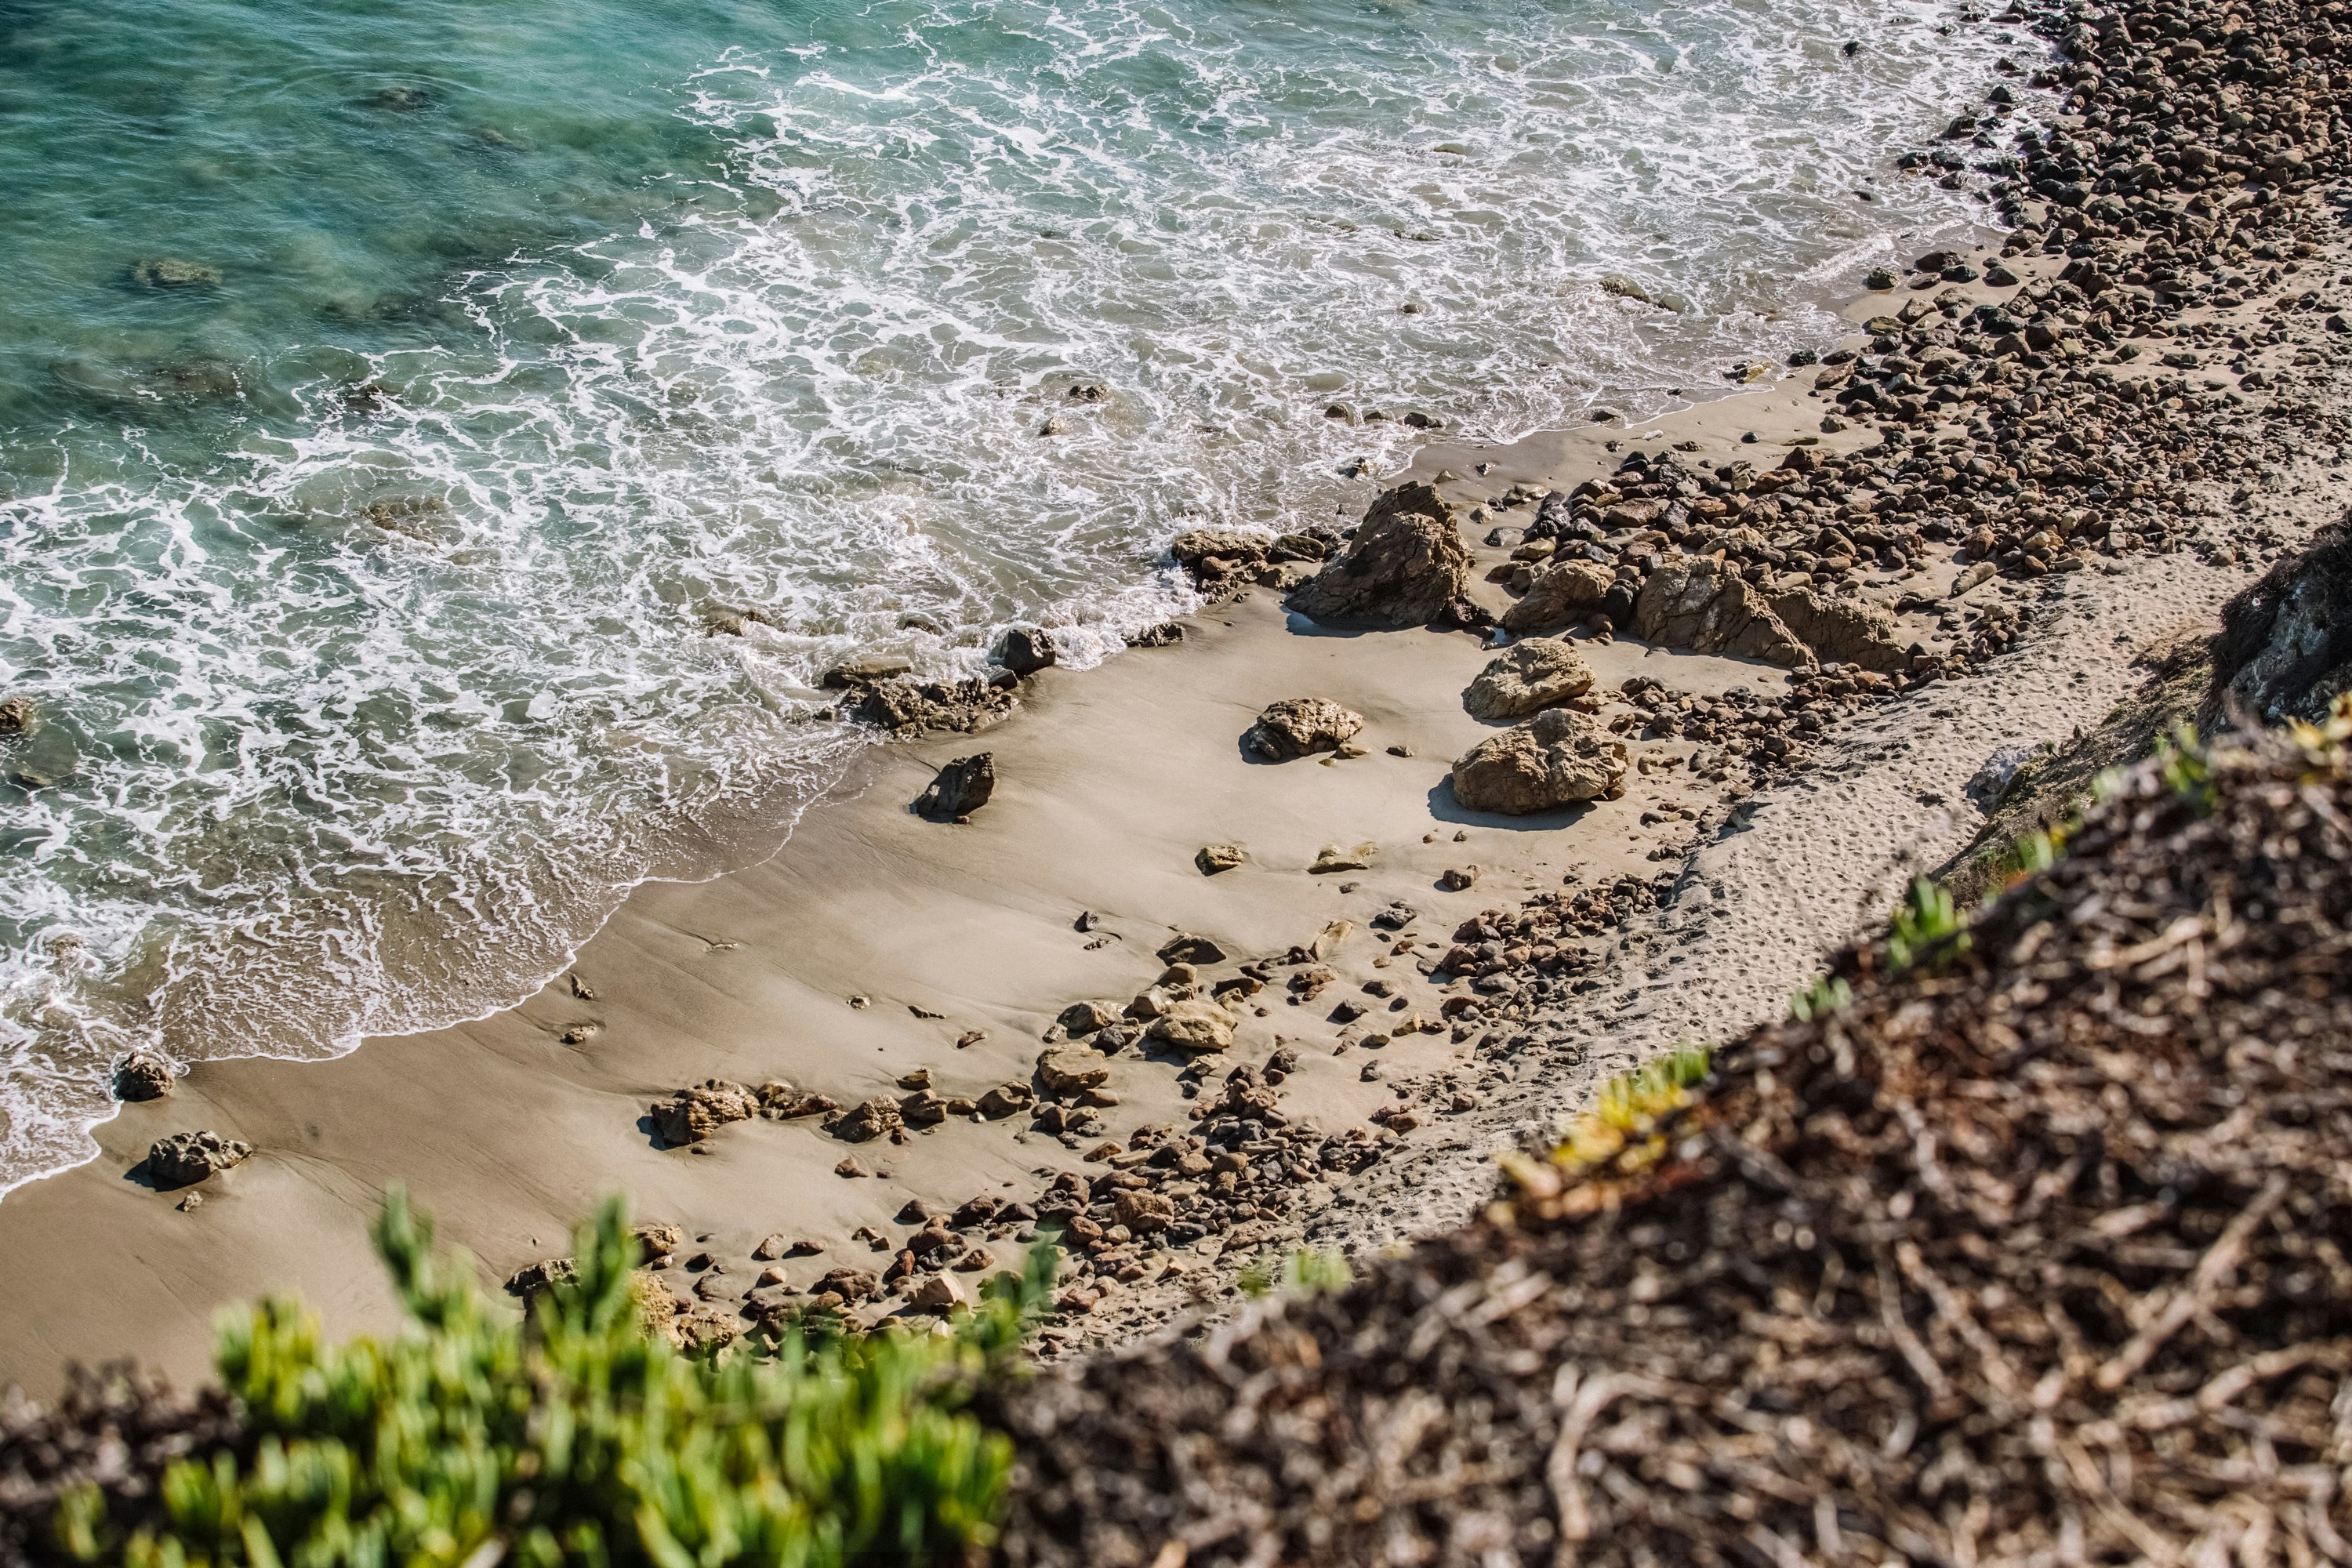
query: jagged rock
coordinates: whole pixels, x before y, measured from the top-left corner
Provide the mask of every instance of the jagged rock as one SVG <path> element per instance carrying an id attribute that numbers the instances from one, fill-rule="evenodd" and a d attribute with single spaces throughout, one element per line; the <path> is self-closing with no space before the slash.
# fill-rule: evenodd
<path id="1" fill-rule="evenodd" d="M 1291 595 L 1290 607 L 1323 624 L 1395 629 L 1428 625 L 1465 595 L 1473 562 L 1459 535 L 1451 507 L 1429 485 L 1413 482 L 1385 492 L 1372 505 L 1347 552 Z"/>
<path id="2" fill-rule="evenodd" d="M 1041 628 L 1015 627 L 1008 630 L 999 638 L 993 650 L 994 662 L 1016 676 L 1025 677 L 1057 663 L 1059 650 L 1050 634 Z"/>
<path id="3" fill-rule="evenodd" d="M 1508 608 L 1500 618 L 1501 626 L 1516 634 L 1556 630 L 1574 623 L 1598 607 L 1615 580 L 1613 573 L 1594 562 L 1584 560 L 1554 561 L 1535 574 L 1526 594 Z"/>
<path id="4" fill-rule="evenodd" d="M 39 708 L 31 697 L 20 694 L 0 700 L 0 740 L 15 739 L 30 733 L 39 726 L 40 718 Z"/>
<path id="5" fill-rule="evenodd" d="M 881 1280 L 874 1272 L 848 1268 L 842 1268 L 829 1271 L 817 1281 L 812 1291 L 813 1295 L 833 1294 L 845 1302 L 854 1303 L 871 1299 L 881 1292 Z"/>
<path id="6" fill-rule="evenodd" d="M 1119 1014 L 1106 1004 L 1090 1001 L 1071 1004 L 1057 1016 L 1056 1023 L 1070 1038 L 1081 1038 L 1118 1023 Z"/>
<path id="7" fill-rule="evenodd" d="M 663 1143 L 676 1148 L 706 1139 L 725 1124 L 756 1116 L 761 1106 L 753 1094 L 740 1084 L 714 1079 L 676 1091 L 667 1100 L 654 1102 L 648 1113 Z"/>
<path id="8" fill-rule="evenodd" d="M 1248 858 L 1246 852 L 1239 846 L 1229 844 L 1213 844 L 1202 847 L 1194 857 L 1196 867 L 1205 876 L 1213 876 L 1244 864 Z"/>
<path id="9" fill-rule="evenodd" d="M 1516 719 L 1589 692 L 1594 681 L 1593 672 L 1571 644 L 1557 638 L 1538 638 L 1518 642 L 1492 659 L 1463 692 L 1463 706 L 1473 717 L 1484 720 Z"/>
<path id="10" fill-rule="evenodd" d="M 842 704 L 844 715 L 904 736 L 930 731 L 974 733 L 1007 717 L 1019 703 L 1017 696 L 977 678 L 956 682 L 920 682 L 901 679 L 850 683 L 853 695 Z"/>
<path id="11" fill-rule="evenodd" d="M 1208 1002 L 1191 1000 L 1173 1003 L 1151 1023 L 1146 1037 L 1176 1049 L 1205 1052 L 1228 1050 L 1234 1043 L 1234 1025 L 1232 1016 L 1222 1007 Z"/>
<path id="12" fill-rule="evenodd" d="M 169 1063 L 153 1052 L 137 1051 L 126 1056 L 115 1065 L 112 1081 L 116 1098 L 126 1102 L 148 1101 L 160 1098 L 170 1092 L 174 1080 Z"/>
<path id="13" fill-rule="evenodd" d="M 1639 639 L 1661 646 L 1756 658 L 1792 668 L 1809 668 L 1815 662 L 1811 649 L 1777 616 L 1760 592 L 1719 560 L 1706 556 L 1671 559 L 1649 575 L 1636 597 L 1633 631 Z"/>
<path id="14" fill-rule="evenodd" d="M 945 821 L 961 820 L 971 816 L 991 800 L 996 781 L 992 752 L 983 752 L 954 759 L 940 769 L 935 778 L 915 803 L 915 812 L 929 819 Z"/>
<path id="15" fill-rule="evenodd" d="M 682 1229 L 676 1225 L 651 1221 L 633 1227 L 632 1234 L 639 1247 L 641 1263 L 660 1258 L 677 1251 L 683 1245 L 685 1238 Z"/>
<path id="16" fill-rule="evenodd" d="M 2211 708 L 2233 700 L 2263 721 L 2275 724 L 2294 717 L 2315 722 L 2325 717 L 2335 696 L 2352 688 L 2352 529 L 2340 524 L 2320 531 L 2305 552 L 2281 560 L 2257 583 L 2230 600 L 2222 611 L 2222 631 L 2215 640 Z"/>
<path id="17" fill-rule="evenodd" d="M 903 1121 L 898 1101 L 888 1097 L 877 1095 L 851 1109 L 835 1122 L 830 1130 L 835 1136 L 848 1142 L 866 1142 L 897 1130 Z"/>
<path id="18" fill-rule="evenodd" d="M 252 1155 L 252 1145 L 240 1141 L 226 1139 L 211 1130 L 175 1133 L 152 1143 L 146 1162 L 150 1178 L 159 1189 L 176 1188 L 203 1181 L 215 1173 L 234 1166 Z"/>
<path id="19" fill-rule="evenodd" d="M 1220 945 L 1209 938 L 1180 931 L 1157 950 L 1156 956 L 1164 963 L 1172 964 L 1181 963 L 1202 966 L 1212 965 L 1224 962 L 1227 954 Z"/>
<path id="20" fill-rule="evenodd" d="M 1808 587 L 1770 595 L 1768 602 L 1774 615 L 1822 661 L 1853 665 L 1881 673 L 1892 673 L 1907 668 L 1910 658 L 1907 647 L 1895 641 L 1895 621 L 1891 608 L 1856 597 L 1827 597 Z"/>
<path id="21" fill-rule="evenodd" d="M 1041 1054 L 1036 1068 L 1039 1081 L 1048 1094 L 1059 1097 L 1073 1096 L 1106 1083 L 1110 1072 L 1098 1054 L 1090 1050 L 1065 1048 L 1048 1050 Z"/>
<path id="22" fill-rule="evenodd" d="M 828 689 L 853 689 L 908 676 L 913 668 L 911 660 L 900 656 L 882 655 L 865 655 L 844 661 L 829 668 L 820 679 L 820 685 Z"/>
<path id="23" fill-rule="evenodd" d="M 1035 1103 L 1035 1093 L 1026 1083 L 1009 1082 L 989 1089 L 978 1101 L 978 1109 L 982 1115 L 991 1120 L 1000 1120 L 1015 1114 Z"/>
<path id="24" fill-rule="evenodd" d="M 1320 752 L 1335 751 L 1364 729 L 1363 718 L 1335 702 L 1321 698 L 1294 698 L 1271 703 L 1244 737 L 1244 745 L 1253 753 L 1270 762 L 1288 761 Z"/>
<path id="25" fill-rule="evenodd" d="M 1454 763 L 1451 782 L 1456 800 L 1468 810 L 1527 816 L 1621 793 L 1628 764 L 1626 745 L 1588 717 L 1566 709 L 1550 709 L 1532 720 L 1482 742 Z"/>

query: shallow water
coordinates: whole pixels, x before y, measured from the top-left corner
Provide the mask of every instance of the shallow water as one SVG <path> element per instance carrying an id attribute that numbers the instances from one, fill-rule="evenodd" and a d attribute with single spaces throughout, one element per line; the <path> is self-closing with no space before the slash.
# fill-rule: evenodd
<path id="1" fill-rule="evenodd" d="M 110 1058 L 142 1042 L 180 1058 L 317 1054 L 482 1013 L 530 992 L 639 879 L 701 875 L 772 848 L 859 738 L 808 718 L 816 672 L 854 649 L 902 651 L 941 671 L 972 667 L 1003 624 L 1042 620 L 1082 664 L 1187 602 L 1157 553 L 1184 525 L 1293 522 L 1358 510 L 1370 491 L 1340 466 L 1396 459 L 1410 432 L 1325 418 L 1333 401 L 1505 438 L 1607 402 L 1648 409 L 1829 330 L 1809 300 L 1981 209 L 1886 165 L 1979 89 L 2003 39 L 1909 0 L 915 0 L 674 5 L 131 0 L 105 7 L 0 5 L 0 692 L 33 698 L 40 725 L 0 758 L 0 1189 L 89 1157 Z M 1602 290 L 1608 274 L 1636 279 L 1670 310 Z"/>

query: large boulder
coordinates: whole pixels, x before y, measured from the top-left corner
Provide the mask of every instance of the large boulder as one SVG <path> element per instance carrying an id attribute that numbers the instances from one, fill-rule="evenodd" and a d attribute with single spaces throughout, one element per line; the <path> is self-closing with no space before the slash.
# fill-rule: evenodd
<path id="1" fill-rule="evenodd" d="M 1244 737 L 1244 747 L 1254 754 L 1271 762 L 1288 761 L 1319 752 L 1335 751 L 1364 729 L 1363 718 L 1335 702 L 1321 698 L 1297 698 L 1279 700 L 1268 706 Z"/>
<path id="2" fill-rule="evenodd" d="M 1110 1071 L 1099 1055 L 1092 1050 L 1064 1047 L 1042 1052 L 1037 1063 L 1037 1079 L 1048 1094 L 1056 1097 L 1073 1096 L 1105 1085 Z"/>
<path id="3" fill-rule="evenodd" d="M 701 1141 L 727 1123 L 757 1116 L 761 1104 L 753 1092 L 740 1084 L 713 1079 L 675 1092 L 668 1100 L 650 1105 L 648 1114 L 664 1143 L 676 1148 Z"/>
<path id="4" fill-rule="evenodd" d="M 1526 594 L 1504 613 L 1499 625 L 1516 634 L 1559 630 L 1595 612 L 1615 580 L 1612 571 L 1589 560 L 1573 559 L 1551 563 L 1536 573 Z"/>
<path id="5" fill-rule="evenodd" d="M 1895 616 L 1888 606 L 1856 596 L 1829 597 L 1805 587 L 1771 595 L 1768 601 L 1772 613 L 1822 661 L 1853 665 L 1880 673 L 1893 673 L 1907 668 L 1910 657 L 1907 647 L 1897 642 Z"/>
<path id="6" fill-rule="evenodd" d="M 1780 620 L 1760 592 L 1718 559 L 1704 556 L 1675 558 L 1659 566 L 1644 582 L 1635 600 L 1633 636 L 1655 645 L 1753 658 L 1792 668 L 1810 668 L 1816 662 L 1811 649 Z"/>
<path id="7" fill-rule="evenodd" d="M 1386 491 L 1375 501 L 1346 552 L 1292 594 L 1289 606 L 1318 623 L 1379 629 L 1399 629 L 1424 626 L 1441 617 L 1467 589 L 1472 563 L 1448 503 L 1430 486 L 1414 482 Z"/>
<path id="8" fill-rule="evenodd" d="M 1487 721 L 1519 718 L 1588 693 L 1594 682 L 1593 671 L 1571 644 L 1557 638 L 1535 638 L 1517 643 L 1494 658 L 1463 692 L 1463 706 L 1473 717 Z"/>
<path id="9" fill-rule="evenodd" d="M 147 1166 L 150 1178 L 157 1188 L 175 1188 L 199 1183 L 216 1172 L 238 1164 L 253 1153 L 251 1144 L 226 1138 L 210 1130 L 176 1133 L 153 1142 L 148 1154 Z"/>
<path id="10" fill-rule="evenodd" d="M 1596 798 L 1613 798 L 1622 792 L 1628 763 L 1626 745 L 1589 717 L 1569 710 L 1552 709 L 1480 744 L 1454 763 L 1451 784 L 1457 802 L 1469 810 L 1519 816 L 1535 814 Z"/>
<path id="11" fill-rule="evenodd" d="M 2233 702 L 2262 721 L 2275 725 L 2294 717 L 2315 722 L 2325 717 L 2334 698 L 2352 688 L 2352 529 L 2340 524 L 2321 531 L 2304 552 L 2279 561 L 2259 582 L 2232 598 L 2222 609 L 2222 630 L 2213 642 L 2212 708 Z"/>
<path id="12" fill-rule="evenodd" d="M 1058 659 L 1058 649 L 1050 633 L 1037 628 L 1016 626 L 1006 631 L 998 640 L 992 651 L 993 662 L 1017 676 L 1026 676 L 1055 664 Z"/>

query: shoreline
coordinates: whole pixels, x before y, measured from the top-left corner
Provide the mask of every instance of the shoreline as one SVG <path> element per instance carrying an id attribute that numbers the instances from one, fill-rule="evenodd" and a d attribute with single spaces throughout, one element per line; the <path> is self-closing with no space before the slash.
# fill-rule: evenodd
<path id="1" fill-rule="evenodd" d="M 519 1006 L 450 1028 L 375 1041 L 330 1062 L 207 1061 L 163 1100 L 122 1108 L 92 1163 L 18 1189 L 0 1207 L 0 1244 L 19 1265 L 0 1290 L 0 1320 L 25 1326 L 0 1358 L 0 1379 L 45 1393 L 62 1362 L 130 1351 L 183 1378 L 202 1365 L 212 1305 L 292 1289 L 343 1332 L 392 1321 L 363 1235 L 383 1182 L 397 1178 L 498 1276 L 552 1253 L 603 1190 L 629 1189 L 637 1218 L 678 1224 L 722 1269 L 665 1276 L 688 1300 L 778 1232 L 824 1246 L 784 1271 L 803 1289 L 828 1269 L 886 1262 L 856 1233 L 898 1226 L 909 1200 L 943 1212 L 988 1189 L 1029 1202 L 1047 1172 L 1094 1174 L 1084 1146 L 1187 1119 L 1181 1064 L 1129 1052 L 1112 1058 L 1101 1133 L 1057 1140 L 1013 1120 L 948 1121 L 900 1145 L 843 1142 L 807 1121 L 751 1121 L 683 1150 L 659 1149 L 641 1128 L 648 1103 L 701 1079 L 782 1079 L 852 1106 L 928 1068 L 950 1097 L 1025 1079 L 1056 1014 L 1074 1001 L 1118 1001 L 1150 984 L 1170 933 L 1197 931 L 1253 961 L 1310 943 L 1333 918 L 1357 928 L 1331 957 L 1333 996 L 1387 982 L 1416 1015 L 1444 1006 L 1432 952 L 1392 952 L 1405 936 L 1443 948 L 1456 922 L 1507 900 L 1632 880 L 1710 884 L 1699 956 L 1718 994 L 1668 981 L 1670 1019 L 1641 1018 L 1641 994 L 1546 1015 L 1547 1043 L 1507 1049 L 1459 1025 L 1371 1046 L 1304 1005 L 1245 1013 L 1229 1061 L 1260 1066 L 1283 1044 L 1300 1057 L 1283 1097 L 1325 1123 L 1363 1125 L 1408 1085 L 1426 1124 L 1366 1140 L 1381 1156 L 1362 1185 L 1315 1177 L 1204 1247 L 1123 1261 L 1065 1340 L 1127 1332 L 1218 1288 L 1249 1249 L 1307 1236 L 1368 1244 L 1464 1203 L 1486 1146 L 1679 1026 L 1726 1034 L 1801 978 L 1751 972 L 1806 963 L 1849 931 L 1886 881 L 1970 825 L 1959 799 L 1988 725 L 2057 733 L 2128 689 L 2131 659 L 2249 580 L 2175 553 L 2076 575 L 2103 637 L 2022 641 L 2040 661 L 2031 694 L 1973 672 L 1831 728 L 1808 765 L 1747 809 L 1738 783 L 1693 784 L 1685 741 L 1639 741 L 1624 797 L 1544 818 L 1497 820 L 1459 811 L 1442 783 L 1451 759 L 1490 732 L 1457 700 L 1491 652 L 1461 634 L 1301 632 L 1261 588 L 1200 614 L 1185 643 L 1034 679 L 1015 716 L 987 731 L 867 749 L 774 858 L 704 882 L 642 884 L 556 981 Z M 1618 447 L 1698 444 L 1689 462 L 1858 452 L 1879 436 L 1867 418 L 1829 434 L 1808 373 L 1640 424 L 1581 426 L 1488 448 L 1433 440 L 1393 482 L 1438 477 L 1463 514 L 1513 483 L 1569 489 L 1613 468 Z M 1775 911 L 1806 816 L 1791 811 L 1774 856 L 1754 856 L 1750 824 L 1906 740 L 1909 725 L 1922 783 L 1881 780 L 1870 847 Z M 1789 689 L 1785 668 L 1622 641 L 1580 641 L 1611 719 L 1636 713 L 1622 683 L 1643 675 L 1699 699 Z M 1265 765 L 1241 755 L 1237 738 L 1267 700 L 1325 695 L 1365 716 L 1364 757 Z M 193 1210 L 121 1176 L 155 1136 L 202 1126 L 255 1143 L 257 1157 L 201 1184 Z M 906 809 L 937 765 L 980 750 L 998 757 L 999 795 L 968 828 L 926 822 Z M 1968 566 L 1939 555 L 1906 578 L 1889 572 L 1869 588 L 1944 595 Z M 1498 614 L 1513 602 L 1486 574 L 1508 563 L 1473 524 L 1474 598 Z M 1380 846 L 1362 872 L 1309 875 L 1322 847 Z M 1212 878 L 1192 864 L 1200 846 L 1234 840 L 1251 860 Z M 1402 899 L 1421 924 L 1373 945 L 1370 918 Z M 1410 1179 L 1420 1189 L 1383 1215 L 1345 1215 Z M 1899 626 L 1940 649 L 1933 616 L 1915 607 Z M 2147 638 L 2118 646 L 2116 628 L 2160 612 Z M 1990 591 L 2063 615 L 2030 584 Z M 1442 892 L 1440 877 L 1475 864 L 1475 886 Z M 2028 284 L 2056 274 L 2065 258 L 2034 258 Z M 1906 294 L 1858 300 L 1856 321 Z M 845 1156 L 876 1174 L 835 1176 Z"/>

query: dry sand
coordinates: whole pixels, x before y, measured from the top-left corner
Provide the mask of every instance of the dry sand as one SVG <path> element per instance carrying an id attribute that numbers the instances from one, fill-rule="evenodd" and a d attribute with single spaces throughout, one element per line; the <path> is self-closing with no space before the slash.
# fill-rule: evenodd
<path id="1" fill-rule="evenodd" d="M 392 1310 L 363 1236 L 383 1186 L 398 1181 L 496 1276 L 552 1252 L 601 1194 L 623 1192 L 638 1217 L 677 1222 L 748 1279 L 752 1244 L 773 1231 L 823 1242 L 824 1252 L 785 1266 L 796 1284 L 835 1266 L 882 1263 L 853 1232 L 885 1230 L 909 1197 L 949 1206 L 982 1192 L 1030 1198 L 1043 1172 L 1081 1167 L 1081 1149 L 1006 1121 L 950 1121 L 899 1144 L 844 1145 L 810 1121 L 740 1122 L 692 1149 L 658 1149 L 644 1118 L 649 1100 L 700 1079 L 785 1079 L 848 1105 L 924 1067 L 950 1096 L 1027 1078 L 1055 1013 L 1078 999 L 1124 1002 L 1161 970 L 1152 952 L 1176 930 L 1209 934 L 1239 958 L 1280 952 L 1341 918 L 1357 928 L 1331 963 L 1348 991 L 1379 976 L 1432 1017 L 1431 949 L 1394 955 L 1367 919 L 1397 900 L 1423 911 L 1409 936 L 1442 945 L 1461 917 L 1535 891 L 1685 865 L 1676 896 L 1649 927 L 1624 935 L 1611 984 L 1496 1060 L 1447 1031 L 1402 1037 L 1379 1053 L 1388 1082 L 1364 1081 L 1365 1047 L 1334 1055 L 1347 1031 L 1267 990 L 1232 1056 L 1261 1062 L 1280 1039 L 1297 1043 L 1305 1064 L 1283 1092 L 1291 1110 L 1332 1129 L 1360 1121 L 1402 1081 L 1445 1074 L 1479 1086 L 1454 1114 L 1408 1136 L 1369 1175 L 1307 1194 L 1318 1240 L 1360 1243 L 1454 1219 L 1484 1193 L 1488 1148 L 1575 1100 L 1593 1077 L 1661 1044 L 1715 1038 L 1777 1008 L 1822 949 L 1880 912 L 1903 876 L 1948 857 L 1976 826 L 1963 787 L 1996 745 L 2062 738 L 2129 689 L 2138 650 L 2210 617 L 2247 575 L 2178 555 L 2120 561 L 2064 579 L 1984 587 L 2045 610 L 2025 647 L 1965 680 L 1926 686 L 1834 732 L 1797 775 L 1745 804 L 1666 763 L 1689 745 L 1643 742 L 1623 799 L 1518 821 L 1465 814 L 1443 785 L 1451 759 L 1489 732 L 1458 701 L 1489 651 L 1465 633 L 1327 634 L 1286 616 L 1268 589 L 1199 616 L 1180 647 L 1136 650 L 1083 675 L 1050 669 L 1024 685 L 1022 709 L 988 732 L 872 748 L 773 859 L 701 884 L 645 886 L 543 992 L 503 1015 L 431 1034 L 373 1041 L 332 1062 L 214 1061 L 98 1131 L 102 1157 L 0 1203 L 0 1383 L 52 1390 L 63 1362 L 135 1354 L 186 1379 L 205 1363 L 216 1310 L 267 1290 L 299 1294 L 340 1331 L 386 1326 Z M 1769 459 L 1817 428 L 1825 406 L 1793 378 L 1633 428 L 1590 427 L 1490 449 L 1435 443 L 1414 464 L 1466 506 L 1517 481 L 1564 488 L 1616 467 L 1607 446 L 1698 442 L 1697 458 Z M 1328 696 L 1366 717 L 1365 756 L 1267 765 L 1245 758 L 1238 739 L 1265 702 Z M 1782 668 L 1620 643 L 1582 645 L 1607 691 L 1638 672 L 1688 692 L 1786 689 Z M 254 1143 L 253 1159 L 203 1184 L 194 1208 L 129 1174 L 158 1136 L 204 1127 Z M 1183 1120 L 1179 1063 L 1129 1054 L 1114 1058 L 1108 1133 Z M 908 806 L 943 761 L 989 750 L 1002 781 L 993 802 L 962 827 L 919 819 Z M 1098 1314 L 1099 1333 L 1137 1327 L 1181 1298 L 1172 1278 Z M 1379 847 L 1369 869 L 1318 877 L 1305 869 L 1325 845 Z M 1248 864 L 1205 878 L 1192 856 L 1212 841 L 1244 846 Z M 2317 500 L 2287 503 L 2274 521 L 2289 535 L 2321 520 Z M 1940 593 L 1958 568 L 1939 561 L 1904 587 Z M 1473 865 L 1477 887 L 1443 892 L 1440 874 Z M 1932 615 L 1906 621 L 1906 634 L 1936 643 Z M 1875 438 L 1866 426 L 1820 440 L 1845 447 Z M 1195 1292 L 1214 1247 L 1188 1262 Z M 835 1174 L 846 1153 L 873 1174 Z M 1478 545 L 1481 573 L 1507 552 Z"/>

